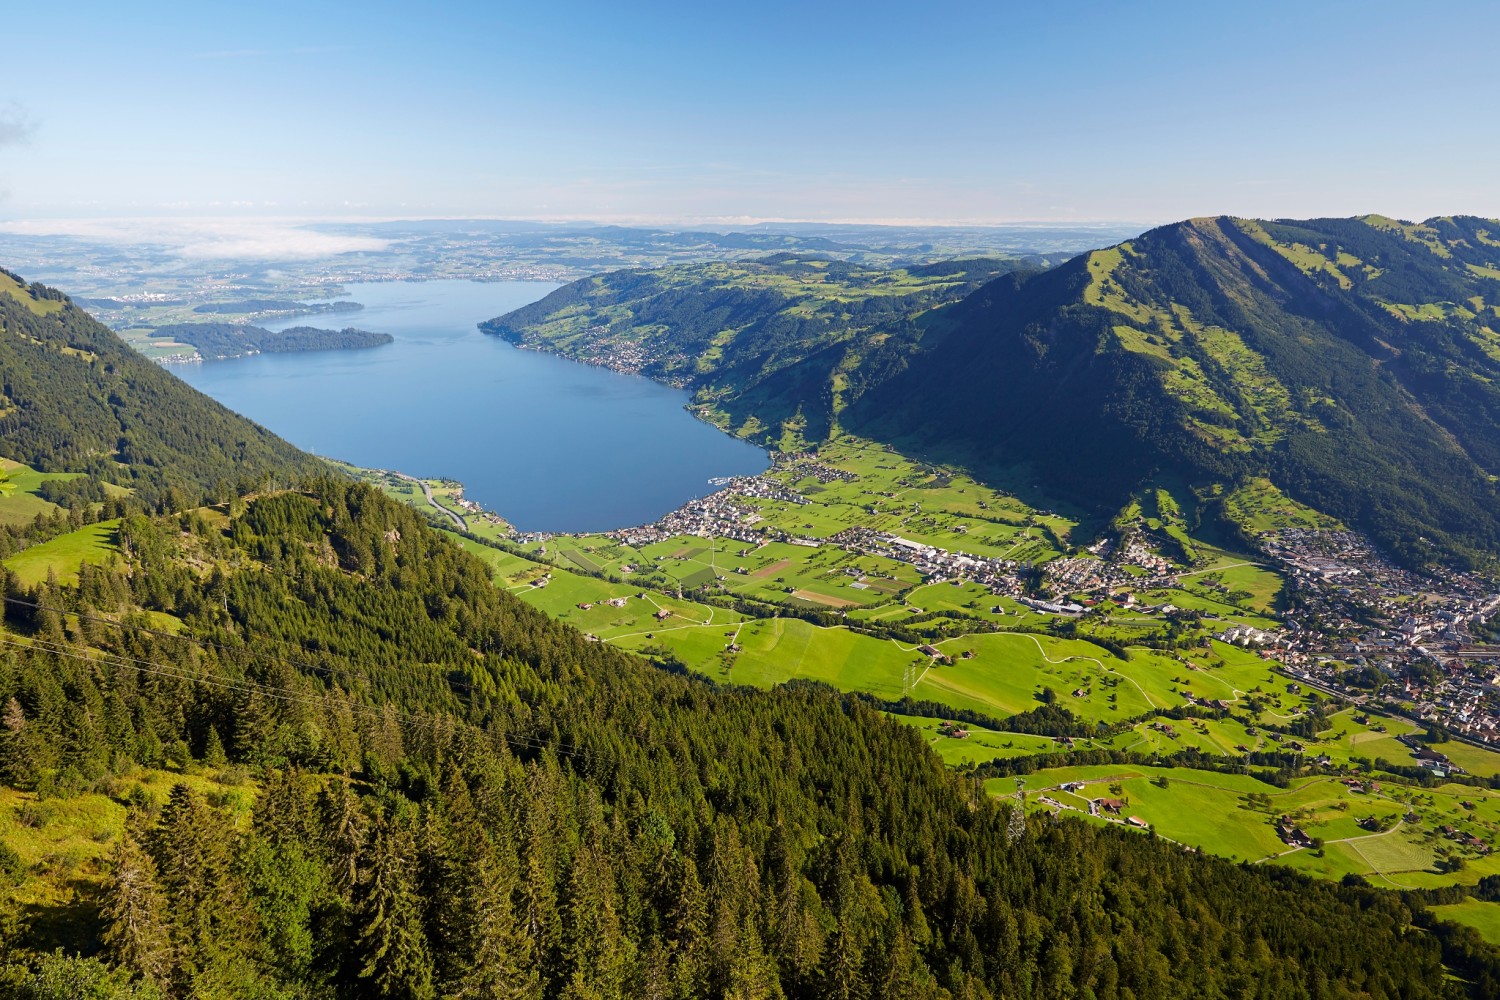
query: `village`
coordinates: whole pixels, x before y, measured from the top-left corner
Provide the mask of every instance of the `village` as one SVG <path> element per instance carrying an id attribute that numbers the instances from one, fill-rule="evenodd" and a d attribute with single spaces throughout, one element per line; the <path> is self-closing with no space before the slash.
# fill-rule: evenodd
<path id="1" fill-rule="evenodd" d="M 1263 654 L 1282 663 L 1288 672 L 1321 689 L 1360 704 L 1381 702 L 1389 709 L 1404 706 L 1417 720 L 1440 726 L 1453 735 L 1488 744 L 1500 744 L 1500 690 L 1495 686 L 1500 647 L 1484 641 L 1490 619 L 1500 610 L 1500 595 L 1493 580 L 1447 569 L 1425 577 L 1394 567 L 1354 532 L 1297 529 L 1262 538 L 1265 551 L 1283 565 L 1292 608 L 1281 632 L 1258 638 Z M 1418 761 L 1424 766 L 1441 768 L 1443 761 L 1429 757 Z"/>

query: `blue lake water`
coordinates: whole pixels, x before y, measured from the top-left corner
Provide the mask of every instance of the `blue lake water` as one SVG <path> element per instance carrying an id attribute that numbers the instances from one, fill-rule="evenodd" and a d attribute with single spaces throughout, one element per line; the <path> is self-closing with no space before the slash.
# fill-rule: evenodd
<path id="1" fill-rule="evenodd" d="M 769 465 L 765 452 L 698 420 L 685 411 L 686 393 L 650 381 L 513 347 L 499 338 L 480 333 L 476 324 L 538 299 L 557 286 L 543 283 L 444 281 L 347 285 L 348 297 L 365 305 L 361 312 L 315 316 L 264 324 L 270 329 L 296 325 L 353 327 L 392 334 L 394 343 L 373 349 L 276 354 L 172 367 L 183 380 L 308 451 L 365 466 L 461 480 L 469 498 L 504 516 L 523 531 L 597 531 L 649 522 L 689 499 L 712 492 L 709 477 L 760 473 Z"/>

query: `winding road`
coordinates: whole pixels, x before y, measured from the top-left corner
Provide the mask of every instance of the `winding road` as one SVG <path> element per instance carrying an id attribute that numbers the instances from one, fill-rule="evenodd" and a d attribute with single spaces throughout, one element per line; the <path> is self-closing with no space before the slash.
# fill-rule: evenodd
<path id="1" fill-rule="evenodd" d="M 420 486 L 429 505 L 451 518 L 461 530 L 468 531 L 467 521 L 460 515 L 437 502 L 429 485 L 426 481 L 398 472 L 392 472 L 394 476 L 403 480 L 414 483 Z"/>

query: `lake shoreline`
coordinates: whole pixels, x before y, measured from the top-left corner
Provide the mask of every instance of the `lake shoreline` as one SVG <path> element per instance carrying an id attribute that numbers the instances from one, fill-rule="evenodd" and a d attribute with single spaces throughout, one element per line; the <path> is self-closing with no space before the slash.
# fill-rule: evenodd
<path id="1" fill-rule="evenodd" d="M 465 484 L 466 497 L 524 531 L 586 533 L 648 523 L 712 490 L 712 477 L 759 474 L 772 464 L 768 452 L 696 413 L 689 394 L 641 375 L 630 376 L 542 351 L 523 350 L 479 330 L 481 322 L 547 295 L 556 285 L 543 282 L 479 282 L 442 280 L 349 285 L 344 292 L 362 302 L 361 327 L 391 334 L 395 341 L 377 351 L 338 351 L 256 356 L 174 368 L 173 374 L 307 450 L 365 468 L 398 469 L 419 480 L 439 474 Z"/>

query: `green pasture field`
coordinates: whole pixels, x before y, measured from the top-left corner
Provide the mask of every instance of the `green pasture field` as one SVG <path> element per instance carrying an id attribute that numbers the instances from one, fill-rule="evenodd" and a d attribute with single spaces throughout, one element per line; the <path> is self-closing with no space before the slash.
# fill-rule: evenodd
<path id="1" fill-rule="evenodd" d="M 1023 756 L 1050 752 L 1058 748 L 1058 742 L 1051 737 L 1002 732 L 964 724 L 964 729 L 969 735 L 962 739 L 942 735 L 938 730 L 939 719 L 890 713 L 888 717 L 921 730 L 931 749 L 938 754 L 945 763 L 952 766 L 986 762 L 997 758 Z"/>
<path id="2" fill-rule="evenodd" d="M 31 311 L 39 315 L 46 315 L 60 311 L 64 305 L 61 301 L 52 299 L 33 299 L 25 287 L 5 274 L 0 274 L 0 294 L 7 295 L 18 300 Z"/>
<path id="3" fill-rule="evenodd" d="M 59 536 L 28 548 L 4 561 L 4 565 L 15 573 L 22 584 L 33 585 L 47 580 L 49 572 L 54 573 L 59 582 L 76 582 L 81 564 L 103 562 L 110 554 L 118 551 L 117 538 L 120 519 L 114 519 L 87 526 L 79 530 Z"/>
<path id="4" fill-rule="evenodd" d="M 49 480 L 65 480 L 77 478 L 81 473 L 42 473 L 22 464 L 6 459 L 0 459 L 0 525 L 17 525 L 30 523 L 39 514 L 50 517 L 59 507 L 35 495 L 41 484 Z"/>
<path id="5" fill-rule="evenodd" d="M 1454 740 L 1451 740 L 1437 748 L 1459 766 L 1469 773 L 1481 777 L 1493 777 L 1500 773 L 1500 753 Z"/>
<path id="6" fill-rule="evenodd" d="M 1211 609 L 1228 617 L 1237 617 L 1248 612 L 1258 617 L 1274 611 L 1281 597 L 1284 583 L 1280 576 L 1262 566 L 1241 559 L 1229 561 L 1218 559 L 1215 565 L 1183 575 L 1180 579 L 1180 591 L 1214 602 L 1218 607 Z M 1206 585 L 1206 577 L 1220 577 L 1225 591 L 1248 593 L 1242 605 L 1229 602 L 1224 592 L 1215 590 Z"/>
<path id="7" fill-rule="evenodd" d="M 822 680 L 844 690 L 863 691 L 892 701 L 906 695 L 1001 717 L 1038 707 L 1042 688 L 1052 688 L 1058 702 L 1085 719 L 1106 721 L 1139 715 L 1154 707 L 1183 704 L 1183 698 L 1172 694 L 1172 677 L 1180 665 L 1143 655 L 1126 662 L 1087 642 L 1026 634 L 997 633 L 968 636 L 936 643 L 936 649 L 954 658 L 952 665 L 942 665 L 913 647 L 836 628 L 823 628 L 795 619 L 763 619 L 746 622 L 734 637 L 718 634 L 705 650 L 701 635 L 685 636 L 682 631 L 653 628 L 654 642 L 667 646 L 693 667 L 708 670 L 732 641 L 742 649 L 731 657 L 730 680 L 767 687 L 795 678 Z M 637 650 L 651 643 L 639 634 L 624 644 Z M 625 639 L 617 633 L 604 632 L 603 637 Z"/>
<path id="8" fill-rule="evenodd" d="M 723 538 L 705 539 L 682 537 L 655 542 L 634 551 L 619 545 L 617 555 L 631 557 L 639 571 L 658 586 L 681 586 L 685 589 L 716 584 L 733 593 L 765 601 L 786 602 L 797 596 L 807 604 L 833 609 L 852 608 L 884 603 L 919 583 L 920 575 L 907 564 L 877 557 L 860 555 L 834 546 L 813 547 L 771 542 L 758 546 Z M 585 548 L 585 558 L 597 558 L 593 553 L 607 551 L 601 546 Z M 571 552 L 566 541 L 558 546 L 558 551 Z"/>
<path id="9" fill-rule="evenodd" d="M 1289 788 L 1276 788 L 1248 775 L 1143 766 L 1095 765 L 1042 770 L 1024 777 L 1032 808 L 1042 808 L 1035 793 L 1073 781 L 1091 782 L 1081 798 L 1118 797 L 1127 801 L 1123 816 L 1139 816 L 1164 837 L 1235 860 L 1282 863 L 1320 877 L 1336 879 L 1352 872 L 1403 889 L 1474 883 L 1487 874 L 1500 874 L 1500 857 L 1466 845 L 1444 830 L 1451 827 L 1493 845 L 1500 843 L 1500 796 L 1490 790 L 1454 785 L 1425 789 L 1385 783 L 1379 791 L 1357 790 L 1330 776 L 1295 779 Z M 1281 841 L 1274 825 L 1283 815 L 1322 845 L 1296 850 Z M 1465 860 L 1460 873 L 1440 873 L 1436 866 L 1439 855 L 1452 853 Z M 985 786 L 992 795 L 1007 796 L 1015 791 L 1012 779 L 990 779 Z M 1362 820 L 1380 823 L 1374 830 L 1360 824 Z"/>
<path id="10" fill-rule="evenodd" d="M 1140 600 L 1155 606 L 1169 604 L 1185 609 L 1198 611 L 1224 619 L 1228 622 L 1236 622 L 1267 630 L 1277 627 L 1276 620 L 1265 615 L 1227 602 L 1219 595 L 1204 591 L 1201 587 L 1194 589 L 1176 588 L 1146 591 L 1138 593 Z"/>
<path id="11" fill-rule="evenodd" d="M 712 638 L 721 650 L 734 641 L 742 650 L 729 658 L 727 679 L 736 683 L 768 688 L 794 678 L 818 679 L 842 690 L 866 692 L 887 700 L 899 700 L 908 667 L 917 674 L 931 659 L 888 640 L 881 640 L 840 629 L 825 629 L 797 619 L 774 618 L 747 621 L 737 629 L 712 630 Z M 697 650 L 701 658 L 705 635 L 686 636 L 680 632 L 656 631 L 655 640 L 683 654 Z M 627 644 L 639 648 L 646 643 L 634 636 Z M 737 631 L 737 637 L 724 636 L 723 631 Z"/>
<path id="12" fill-rule="evenodd" d="M 1442 919 L 1464 924 L 1473 928 L 1490 944 L 1500 946 L 1500 903 L 1486 902 L 1471 898 L 1461 903 L 1428 907 L 1432 913 Z"/>
<path id="13" fill-rule="evenodd" d="M 601 639 L 639 638 L 637 646 L 650 644 L 645 634 L 713 624 L 726 624 L 732 627 L 744 619 L 740 614 L 648 590 L 631 583 L 614 583 L 541 563 L 467 539 L 452 532 L 444 532 L 456 542 L 491 566 L 496 585 L 508 590 L 532 606 Z M 623 608 L 606 603 L 613 598 L 625 601 Z M 659 611 L 668 611 L 668 617 L 659 621 L 655 616 Z M 539 587 L 534 584 L 545 576 L 547 583 Z M 578 605 L 592 605 L 585 610 Z"/>
<path id="14" fill-rule="evenodd" d="M 945 611 L 955 611 L 985 620 L 1015 622 L 1017 615 L 1029 613 L 1027 608 L 1009 601 L 1008 605 L 1016 610 L 1014 614 L 993 614 L 990 609 L 997 605 L 1006 606 L 1007 602 L 997 597 L 986 587 L 973 583 L 952 581 L 917 587 L 905 596 L 907 604 L 924 612 Z"/>
<path id="15" fill-rule="evenodd" d="M 1311 509 L 1289 498 L 1266 479 L 1259 478 L 1225 497 L 1222 502 L 1226 515 L 1251 533 L 1262 533 L 1293 528 L 1330 529 L 1341 527 L 1336 520 Z"/>

